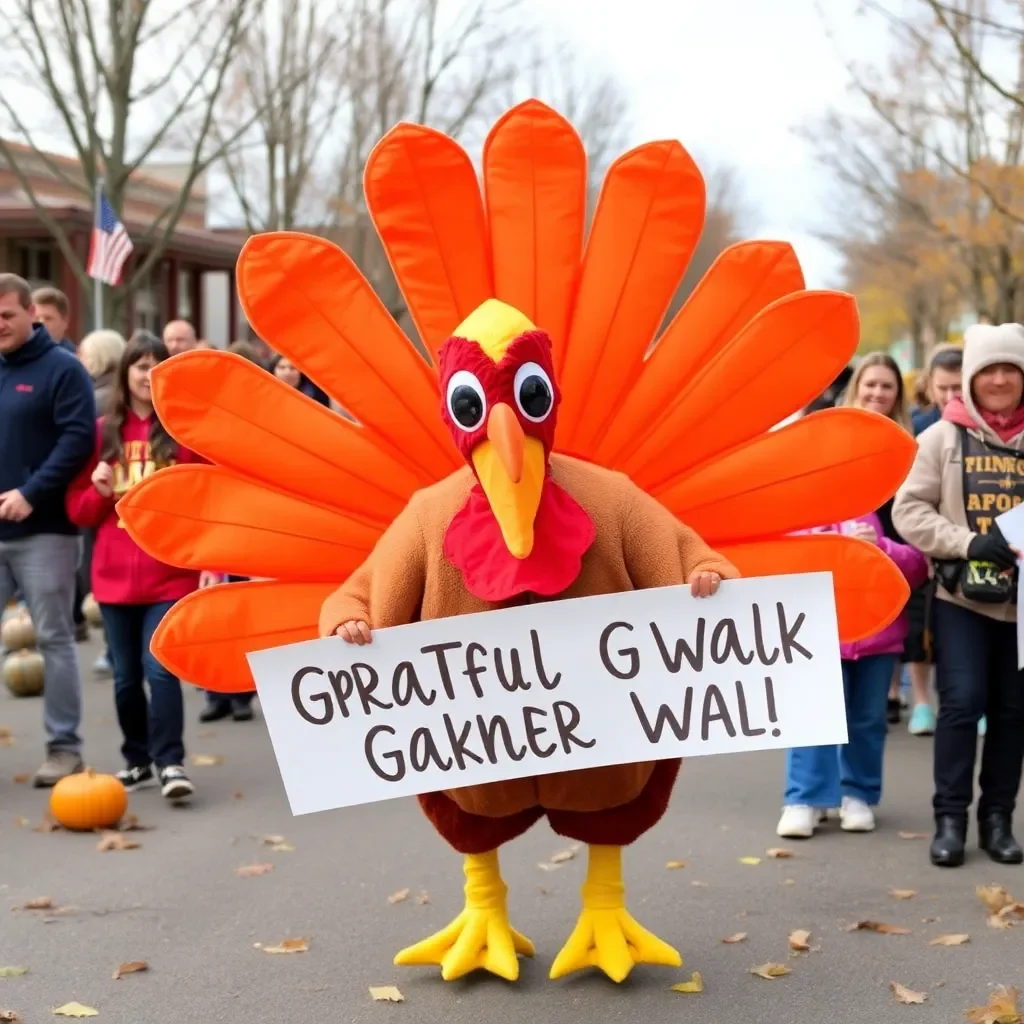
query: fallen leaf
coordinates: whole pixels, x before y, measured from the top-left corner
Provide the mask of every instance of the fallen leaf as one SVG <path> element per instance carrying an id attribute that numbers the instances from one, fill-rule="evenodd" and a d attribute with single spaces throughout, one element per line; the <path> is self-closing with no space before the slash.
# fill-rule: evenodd
<path id="1" fill-rule="evenodd" d="M 146 826 L 141 824 L 136 814 L 129 813 L 124 815 L 118 825 L 118 830 L 122 832 L 135 831 L 146 831 L 151 830 L 152 826 Z"/>
<path id="2" fill-rule="evenodd" d="M 52 909 L 54 905 L 51 897 L 38 897 L 30 900 L 23 904 L 21 909 L 30 910 L 45 910 Z"/>
<path id="3" fill-rule="evenodd" d="M 997 914 L 1006 907 L 1013 904 L 1014 900 L 1003 886 L 993 884 L 985 886 L 976 886 L 976 896 L 984 903 L 990 914 Z"/>
<path id="4" fill-rule="evenodd" d="M 690 883 L 694 887 L 707 887 L 708 883 L 703 881 L 695 880 Z"/>
<path id="5" fill-rule="evenodd" d="M 77 1018 L 98 1016 L 98 1011 L 95 1009 L 77 1002 L 70 1002 L 52 1010 L 53 1015 L 58 1015 Z"/>
<path id="6" fill-rule="evenodd" d="M 225 757 L 222 755 L 212 755 L 200 754 L 191 756 L 191 762 L 194 766 L 201 767 L 207 767 L 225 764 Z"/>
<path id="7" fill-rule="evenodd" d="M 233 794 L 233 799 L 240 800 L 244 798 L 244 794 L 240 791 L 235 791 Z"/>
<path id="8" fill-rule="evenodd" d="M 869 931 L 882 934 L 901 935 L 911 934 L 911 930 L 906 928 L 872 920 L 864 920 L 847 927 L 845 931 Z"/>
<path id="9" fill-rule="evenodd" d="M 147 971 L 149 967 L 148 963 L 144 961 L 132 961 L 123 963 L 116 968 L 113 974 L 113 980 L 118 980 L 125 975 L 138 972 Z"/>
<path id="10" fill-rule="evenodd" d="M 420 891 L 416 898 L 416 903 L 419 905 L 425 905 L 429 904 L 430 900 L 428 891 L 424 889 Z"/>
<path id="11" fill-rule="evenodd" d="M 282 835 L 271 834 L 269 835 L 265 835 L 261 837 L 261 842 L 265 845 L 274 846 L 285 842 L 285 837 Z"/>
<path id="12" fill-rule="evenodd" d="M 672 991 L 691 994 L 701 993 L 704 990 L 702 977 L 699 972 L 693 972 L 689 981 L 676 984 L 670 987 Z"/>
<path id="13" fill-rule="evenodd" d="M 761 857 L 751 857 L 741 857 L 737 859 L 739 863 L 750 866 L 758 866 L 761 862 Z"/>
<path id="14" fill-rule="evenodd" d="M 944 946 L 948 947 L 959 946 L 965 944 L 969 941 L 969 934 L 948 934 L 939 936 L 928 943 L 931 946 Z"/>
<path id="15" fill-rule="evenodd" d="M 271 863 L 256 863 L 242 866 L 236 869 L 236 874 L 240 877 L 247 878 L 260 876 L 274 870 L 274 865 Z"/>
<path id="16" fill-rule="evenodd" d="M 890 982 L 890 989 L 892 990 L 896 1003 L 900 1004 L 909 1005 L 923 1004 L 927 998 L 927 994 L 915 991 L 897 982 Z"/>
<path id="17" fill-rule="evenodd" d="M 283 843 L 276 844 L 270 847 L 272 852 L 294 852 L 295 848 L 293 845 L 287 842 L 281 842 Z"/>
<path id="18" fill-rule="evenodd" d="M 101 834 L 101 838 L 96 848 L 99 852 L 122 851 L 127 851 L 140 848 L 140 844 L 126 837 L 123 833 L 117 832 L 106 831 Z"/>
<path id="19" fill-rule="evenodd" d="M 577 850 L 573 848 L 568 849 L 557 852 L 550 858 L 550 863 L 555 864 L 562 864 L 575 858 Z"/>
<path id="20" fill-rule="evenodd" d="M 898 833 L 898 837 L 903 840 L 921 840 L 930 838 L 930 834 L 922 832 L 900 831 Z"/>
<path id="21" fill-rule="evenodd" d="M 810 949 L 809 942 L 810 932 L 806 930 L 796 930 L 791 932 L 788 938 L 789 946 L 791 950 L 799 952 L 805 952 Z"/>
<path id="22" fill-rule="evenodd" d="M 260 947 L 264 952 L 272 954 L 277 954 L 300 953 L 308 951 L 309 946 L 308 944 L 309 940 L 305 938 L 286 938 L 278 946 L 264 946 Z"/>
<path id="23" fill-rule="evenodd" d="M 31 777 L 30 773 L 15 773 L 12 777 L 12 782 L 16 784 L 24 784 L 28 782 Z"/>
<path id="24" fill-rule="evenodd" d="M 370 986 L 369 990 L 372 1000 L 377 1001 L 400 1002 L 404 1001 L 404 997 L 397 987 L 393 986 Z"/>
<path id="25" fill-rule="evenodd" d="M 0 745 L 7 746 L 14 745 L 14 738 L 10 730 L 5 727 L 0 727 Z"/>
<path id="26" fill-rule="evenodd" d="M 909 900 L 914 898 L 918 893 L 914 890 L 906 889 L 893 889 L 889 891 L 889 895 L 894 899 L 899 900 Z"/>
<path id="27" fill-rule="evenodd" d="M 791 886 L 796 884 L 796 880 L 792 878 L 786 878 L 783 882 L 784 886 L 785 885 Z"/>
<path id="28" fill-rule="evenodd" d="M 993 991 L 987 1004 L 983 1007 L 972 1008 L 965 1012 L 966 1019 L 973 1024 L 1021 1024 L 1024 1020 L 1018 1008 L 1018 1003 L 1020 992 L 1018 988 L 1001 986 Z"/>
<path id="29" fill-rule="evenodd" d="M 29 968 L 24 966 L 0 966 L 0 977 L 14 977 L 23 975 L 28 973 Z"/>
<path id="30" fill-rule="evenodd" d="M 1024 903 L 1020 903 L 1014 902 L 1002 908 L 995 916 L 1000 920 L 1009 924 L 1014 923 L 1009 921 L 1012 916 L 1024 920 Z M 1004 924 L 999 927 L 1008 926 Z"/>
<path id="31" fill-rule="evenodd" d="M 1014 922 L 1007 916 L 1003 916 L 1002 913 L 989 915 L 987 923 L 990 928 L 1001 930 L 1006 930 L 1014 927 Z"/>
<path id="32" fill-rule="evenodd" d="M 20 1024 L 21 1019 L 17 1012 L 12 1010 L 0 1010 L 0 1022 L 4 1022 L 4 1024 Z"/>
<path id="33" fill-rule="evenodd" d="M 778 859 L 785 859 L 792 858 L 793 854 L 791 850 L 784 848 L 770 848 L 765 852 L 769 858 Z"/>
<path id="34" fill-rule="evenodd" d="M 922 923 L 936 923 L 941 921 L 941 918 L 933 916 L 922 918 Z"/>
<path id="35" fill-rule="evenodd" d="M 688 862 L 681 860 L 671 860 L 665 863 L 666 869 L 673 870 L 683 869 L 688 866 Z"/>
<path id="36" fill-rule="evenodd" d="M 30 819 L 26 817 L 20 816 L 14 819 L 17 827 L 23 828 L 28 827 L 31 823 Z"/>
<path id="37" fill-rule="evenodd" d="M 392 893 L 388 898 L 388 904 L 396 904 L 405 901 L 410 894 L 410 889 L 406 888 Z"/>
<path id="38" fill-rule="evenodd" d="M 33 831 L 38 833 L 47 834 L 60 830 L 60 825 L 55 821 L 49 818 L 43 818 L 45 819 L 33 828 Z"/>
<path id="39" fill-rule="evenodd" d="M 791 968 L 781 964 L 775 963 L 767 963 L 750 969 L 750 973 L 767 980 L 773 980 L 791 973 Z"/>
<path id="40" fill-rule="evenodd" d="M 744 941 L 747 937 L 747 933 L 741 932 L 729 936 L 722 939 L 721 942 L 725 944 L 736 944 Z"/>
<path id="41" fill-rule="evenodd" d="M 215 738 L 217 734 L 216 730 L 202 730 L 197 733 L 197 738 L 202 739 L 206 739 Z"/>

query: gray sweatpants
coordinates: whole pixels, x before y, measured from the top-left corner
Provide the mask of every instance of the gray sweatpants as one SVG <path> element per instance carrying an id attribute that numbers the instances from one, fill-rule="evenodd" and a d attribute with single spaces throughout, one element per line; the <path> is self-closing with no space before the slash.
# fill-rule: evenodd
<path id="1" fill-rule="evenodd" d="M 19 589 L 23 595 L 35 630 L 38 648 L 44 658 L 44 724 L 48 737 L 48 749 L 79 752 L 81 747 L 79 732 L 81 721 L 81 684 L 74 637 L 73 612 L 76 572 L 79 559 L 79 537 L 55 534 L 41 534 L 9 541 L 0 541 L 0 611 Z"/>

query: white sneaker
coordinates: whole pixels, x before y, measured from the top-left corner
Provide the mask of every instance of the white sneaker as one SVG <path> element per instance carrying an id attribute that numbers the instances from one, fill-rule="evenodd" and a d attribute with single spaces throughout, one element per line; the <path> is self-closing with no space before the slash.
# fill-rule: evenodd
<path id="1" fill-rule="evenodd" d="M 808 805 L 796 804 L 785 806 L 776 829 L 777 835 L 784 838 L 809 838 L 813 836 L 816 826 L 821 821 L 821 811 Z"/>
<path id="2" fill-rule="evenodd" d="M 863 800 L 845 795 L 842 800 L 842 805 L 840 810 L 841 828 L 848 832 L 870 832 L 875 830 L 875 819 L 872 810 Z"/>

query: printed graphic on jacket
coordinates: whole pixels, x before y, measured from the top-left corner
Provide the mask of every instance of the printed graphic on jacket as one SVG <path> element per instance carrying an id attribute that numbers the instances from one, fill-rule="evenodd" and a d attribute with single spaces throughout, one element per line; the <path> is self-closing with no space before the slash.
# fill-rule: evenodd
<path id="1" fill-rule="evenodd" d="M 177 464 L 177 459 L 156 462 L 152 459 L 150 440 L 129 440 L 123 443 L 124 461 L 112 463 L 114 499 L 119 499 L 133 487 L 159 470 Z M 119 516 L 117 526 L 123 530 L 124 525 Z"/>
<path id="2" fill-rule="evenodd" d="M 1021 503 L 1024 498 L 1024 456 L 1018 451 L 986 442 L 967 431 L 963 431 L 963 465 L 965 505 L 968 526 L 974 533 L 987 534 L 995 517 Z"/>

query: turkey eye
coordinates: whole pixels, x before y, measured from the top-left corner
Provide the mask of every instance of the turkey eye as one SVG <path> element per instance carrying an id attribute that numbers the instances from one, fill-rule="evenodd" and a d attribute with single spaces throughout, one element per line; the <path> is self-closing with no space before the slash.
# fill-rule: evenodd
<path id="1" fill-rule="evenodd" d="M 486 401 L 483 387 L 477 377 L 469 371 L 459 370 L 450 378 L 447 389 L 447 403 L 449 412 L 456 425 L 461 429 L 468 432 L 476 430 L 483 422 L 486 411 Z"/>
<path id="2" fill-rule="evenodd" d="M 554 390 L 548 374 L 540 365 L 534 362 L 528 362 L 518 368 L 514 381 L 515 398 L 520 411 L 526 418 L 534 422 L 543 422 L 551 412 L 554 400 Z"/>

